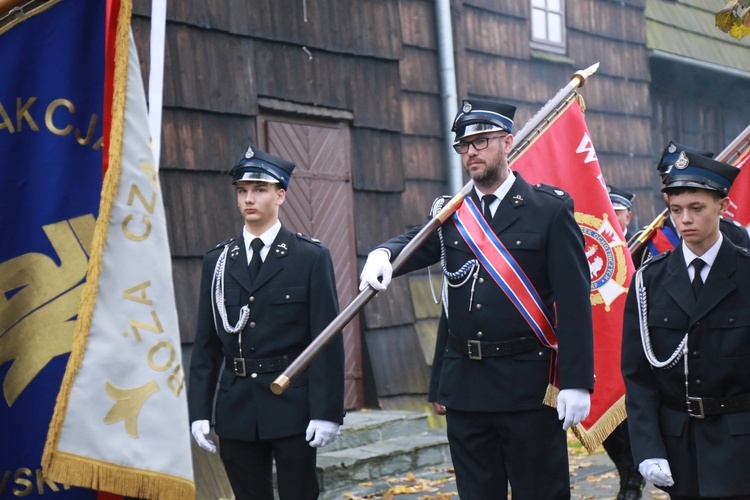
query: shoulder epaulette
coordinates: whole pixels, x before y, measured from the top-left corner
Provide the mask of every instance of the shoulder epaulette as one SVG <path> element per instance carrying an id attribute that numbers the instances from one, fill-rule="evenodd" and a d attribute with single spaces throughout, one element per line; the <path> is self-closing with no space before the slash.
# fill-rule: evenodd
<path id="1" fill-rule="evenodd" d="M 673 250 L 667 250 L 655 256 L 651 255 L 642 265 L 641 267 L 646 267 L 644 266 L 649 265 L 662 260 L 666 258 L 672 251 Z"/>
<path id="2" fill-rule="evenodd" d="M 547 194 L 552 195 L 560 199 L 566 199 L 570 197 L 568 193 L 558 187 L 539 183 L 538 183 L 533 186 L 536 191 L 543 192 Z"/>
<path id="3" fill-rule="evenodd" d="M 236 238 L 232 237 L 225 240 L 219 243 L 213 248 L 208 252 L 210 252 L 220 248 L 222 248 L 228 245 L 233 242 Z"/>
<path id="4" fill-rule="evenodd" d="M 299 232 L 295 233 L 295 235 L 300 239 L 319 246 L 323 246 L 322 245 L 321 241 L 317 239 Z"/>

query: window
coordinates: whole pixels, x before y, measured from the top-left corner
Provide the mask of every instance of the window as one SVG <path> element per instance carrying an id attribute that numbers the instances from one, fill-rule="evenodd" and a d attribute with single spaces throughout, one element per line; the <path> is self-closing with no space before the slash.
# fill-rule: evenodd
<path id="1" fill-rule="evenodd" d="M 565 29 L 564 0 L 531 0 L 531 28 L 532 34 L 531 41 L 532 47 L 553 52 L 564 54 L 566 50 Z"/>

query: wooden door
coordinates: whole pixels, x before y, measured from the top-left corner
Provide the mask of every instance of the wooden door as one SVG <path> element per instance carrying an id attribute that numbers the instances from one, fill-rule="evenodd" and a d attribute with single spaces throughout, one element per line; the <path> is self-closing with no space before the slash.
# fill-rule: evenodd
<path id="1" fill-rule="evenodd" d="M 284 121 L 270 117 L 259 117 L 260 144 L 273 154 L 293 161 L 296 165 L 289 188 L 287 199 L 281 208 L 280 218 L 283 224 L 291 230 L 305 233 L 320 240 L 330 249 L 335 270 L 340 307 L 345 308 L 358 294 L 358 277 L 354 233 L 349 130 L 345 124 L 327 124 Z M 354 318 L 344 330 L 345 361 L 345 403 L 347 409 L 357 409 L 362 407 L 364 400 L 364 389 L 362 375 L 361 341 L 358 318 Z"/>

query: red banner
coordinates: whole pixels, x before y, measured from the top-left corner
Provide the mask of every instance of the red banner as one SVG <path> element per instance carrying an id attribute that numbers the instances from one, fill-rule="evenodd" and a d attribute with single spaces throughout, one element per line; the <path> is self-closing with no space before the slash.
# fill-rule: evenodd
<path id="1" fill-rule="evenodd" d="M 740 223 L 745 227 L 750 226 L 750 151 L 746 151 L 744 155 L 740 157 L 735 165 L 742 170 L 735 180 L 729 193 L 730 201 L 730 206 L 726 213 L 726 216 Z"/>
<path id="2" fill-rule="evenodd" d="M 583 233 L 591 280 L 591 304 L 593 309 L 595 389 L 589 417 L 573 429 L 581 442 L 592 453 L 625 417 L 624 400 L 624 385 L 620 369 L 622 321 L 626 294 L 634 269 L 625 239 L 610 201 L 601 169 L 578 100 L 573 100 L 536 140 L 533 144 L 514 161 L 511 167 L 531 183 L 543 183 L 559 187 L 569 193 L 575 202 L 575 217 Z"/>

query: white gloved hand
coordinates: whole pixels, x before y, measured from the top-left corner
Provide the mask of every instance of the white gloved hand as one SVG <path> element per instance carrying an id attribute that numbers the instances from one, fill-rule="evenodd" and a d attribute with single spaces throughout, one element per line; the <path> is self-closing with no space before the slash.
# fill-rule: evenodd
<path id="1" fill-rule="evenodd" d="M 557 402 L 557 411 L 559 420 L 563 421 L 563 429 L 565 430 L 581 422 L 588 416 L 590 409 L 590 392 L 586 389 L 564 389 L 559 391 Z"/>
<path id="2" fill-rule="evenodd" d="M 642 476 L 648 481 L 652 483 L 656 486 L 666 487 L 673 486 L 674 482 L 669 464 L 667 460 L 663 458 L 651 458 L 643 461 L 639 464 L 638 469 Z"/>
<path id="3" fill-rule="evenodd" d="M 385 290 L 391 281 L 392 273 L 392 266 L 389 259 L 389 252 L 383 249 L 376 249 L 369 254 L 366 262 L 360 275 L 361 282 L 358 290 L 363 291 L 369 285 L 375 290 L 380 291 Z M 382 276 L 382 281 L 377 280 Z"/>
<path id="4" fill-rule="evenodd" d="M 340 434 L 338 423 L 322 420 L 311 420 L 306 431 L 306 439 L 311 447 L 323 447 L 335 441 Z"/>
<path id="5" fill-rule="evenodd" d="M 206 437 L 210 431 L 210 424 L 208 420 L 198 420 L 191 423 L 191 432 L 197 443 L 201 448 L 211 453 L 215 453 L 216 451 L 215 443 Z"/>

